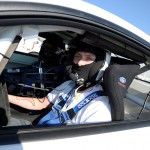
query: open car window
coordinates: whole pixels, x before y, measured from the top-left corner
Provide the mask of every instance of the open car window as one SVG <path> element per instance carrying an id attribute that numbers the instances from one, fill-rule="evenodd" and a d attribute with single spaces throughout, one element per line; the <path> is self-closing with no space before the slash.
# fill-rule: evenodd
<path id="1" fill-rule="evenodd" d="M 94 42 L 94 38 L 98 38 L 98 36 L 91 32 L 82 29 L 74 28 L 59 26 L 50 26 L 52 25 L 42 26 L 44 25 L 37 26 L 26 25 L 22 27 L 23 34 L 17 35 L 13 37 L 9 37 L 11 42 L 10 45 L 16 44 L 16 47 L 9 47 L 8 49 L 12 54 L 8 60 L 3 65 L 5 66 L 2 72 L 2 88 L 4 85 L 7 90 L 7 94 L 26 97 L 33 97 L 39 99 L 46 96 L 50 92 L 56 87 L 68 79 L 67 73 L 65 67 L 67 62 L 68 48 L 68 43 L 72 40 L 76 39 L 80 39 L 85 42 L 92 43 Z M 145 82 L 147 80 L 139 80 L 142 73 L 141 74 L 137 74 L 136 76 L 122 100 L 124 104 L 124 120 L 129 121 L 133 120 L 137 120 L 139 116 L 144 119 L 150 119 L 149 107 L 149 103 L 147 100 L 147 94 L 149 93 L 150 85 L 149 81 Z M 8 122 L 3 126 L 19 126 L 22 124 L 15 124 L 15 122 L 12 123 L 12 118 L 26 120 L 27 122 L 31 122 L 31 125 L 46 109 L 38 111 L 25 109 L 7 102 L 5 109 L 9 111 L 6 112 L 6 117 L 8 117 Z M 132 59 L 133 57 L 128 54 L 129 58 L 123 55 L 120 55 L 119 50 L 115 53 L 115 51 L 111 51 L 111 49 L 106 49 L 111 52 L 111 61 L 110 65 L 115 64 L 128 64 L 132 63 L 136 64 L 140 66 L 141 62 L 145 60 L 142 58 L 138 60 L 141 55 L 139 51 L 139 57 Z M 121 48 L 121 43 L 105 36 L 102 36 L 103 40 L 107 40 L 107 43 L 111 41 L 116 47 L 118 44 Z M 99 42 L 97 46 L 100 48 L 106 46 L 100 43 Z M 147 72 L 149 68 L 148 66 L 145 70 Z M 6 96 L 4 101 L 8 101 Z M 18 30 L 19 27 L 14 27 Z M 16 40 L 11 40 L 15 37 Z M 147 103 L 144 106 L 144 101 Z M 143 66 L 141 64 L 141 69 Z M 11 30 L 11 27 L 8 28 Z M 149 78 L 149 75 L 146 76 Z M 5 32 L 7 33 L 7 29 Z"/>

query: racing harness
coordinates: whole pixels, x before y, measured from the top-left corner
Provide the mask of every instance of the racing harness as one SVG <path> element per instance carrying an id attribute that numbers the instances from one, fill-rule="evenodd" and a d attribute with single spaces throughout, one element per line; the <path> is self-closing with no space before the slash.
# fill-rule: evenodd
<path id="1" fill-rule="evenodd" d="M 102 91 L 96 91 L 88 95 L 77 104 L 77 105 L 70 109 L 66 111 L 62 111 L 63 108 L 70 97 L 74 91 L 75 88 L 71 89 L 67 95 L 63 98 L 61 94 L 61 96 L 59 96 L 60 102 L 58 104 L 54 104 L 51 111 L 46 115 L 38 122 L 37 126 L 52 126 L 65 125 L 70 122 L 71 122 L 71 121 L 76 114 L 85 106 L 91 102 L 91 101 L 100 96 L 104 96 L 104 92 Z"/>

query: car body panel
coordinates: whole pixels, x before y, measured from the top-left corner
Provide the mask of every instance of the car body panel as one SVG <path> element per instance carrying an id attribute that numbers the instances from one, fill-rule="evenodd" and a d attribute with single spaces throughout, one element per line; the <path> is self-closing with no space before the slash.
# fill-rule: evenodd
<path id="1" fill-rule="evenodd" d="M 81 0 L 82 1 L 77 1 L 71 2 L 67 0 L 62 1 L 58 0 L 50 0 L 52 1 L 43 0 L 42 2 L 44 6 L 44 2 L 46 4 L 51 4 L 51 5 L 64 7 L 74 10 L 74 11 L 78 10 L 80 12 L 79 16 L 84 18 L 84 15 L 86 15 L 82 12 L 85 12 L 89 14 L 92 14 L 93 16 L 97 16 L 105 20 L 108 20 L 114 24 L 124 28 L 125 30 L 126 28 L 128 32 L 129 31 L 137 35 L 141 35 L 138 37 L 141 37 L 147 41 L 149 42 L 149 35 L 146 34 L 134 26 L 120 18 L 98 7 L 91 4 L 85 2 Z M 7 1 L 4 1 L 4 5 L 5 5 L 5 2 L 8 4 L 8 5 L 5 6 L 6 7 L 2 6 L 3 2 L 1 5 L 1 9 L 3 12 L 7 10 L 34 10 L 34 6 L 32 5 L 37 5 L 37 6 L 41 5 L 40 7 L 40 11 L 42 8 L 41 1 L 39 0 L 35 2 L 34 0 L 33 1 L 27 0 L 26 2 L 28 3 L 24 3 L 29 7 L 24 7 L 24 5 L 20 4 L 26 1 L 22 0 L 24 1 L 17 0 L 14 0 L 16 2 L 16 6 L 12 5 L 13 0 L 10 1 L 9 0 Z M 59 10 L 55 8 L 55 11 L 57 11 L 60 13 L 61 13 L 61 9 L 59 9 Z M 45 7 L 43 7 L 44 9 L 44 11 L 49 11 L 49 7 L 48 10 L 45 10 Z M 38 9 L 38 7 L 35 7 L 36 12 Z M 9 3 L 10 2 L 11 2 L 10 5 L 13 7 L 9 7 Z M 19 3 L 21 6 L 22 7 L 18 7 Z M 64 11 L 63 9 L 63 13 L 64 15 Z M 75 12 L 74 13 L 73 15 L 75 15 Z M 88 8 L 90 7 L 91 9 Z M 80 2 L 80 6 L 79 4 Z"/>
<path id="2" fill-rule="evenodd" d="M 104 126 L 102 125 L 96 125 L 84 126 L 86 125 L 82 126 L 60 127 L 62 128 L 57 127 L 57 129 L 50 128 L 40 129 L 42 130 L 36 129 L 32 129 L 32 132 L 30 129 L 20 130 L 17 131 L 17 136 L 12 134 L 5 137 L 3 137 L 3 142 L 0 142 L 4 145 L 0 147 L 2 149 L 8 149 L 7 144 L 11 144 L 11 148 L 14 149 L 16 148 L 20 150 L 24 149 L 28 149 L 32 146 L 38 148 L 36 149 L 41 149 L 42 146 L 58 149 L 65 147 L 65 149 L 70 149 L 71 145 L 76 145 L 77 147 L 91 149 L 94 145 L 98 145 L 93 149 L 99 149 L 100 147 L 103 149 L 114 149 L 112 150 L 123 148 L 123 149 L 130 148 L 135 148 L 139 150 L 142 148 L 144 148 L 148 147 L 148 142 L 145 143 L 146 139 L 147 141 L 147 137 L 150 134 L 149 121 L 146 122 L 144 121 L 140 123 L 134 122 L 130 124 L 125 123 L 121 124 L 115 123 L 111 126 L 106 124 Z M 8 140 L 8 142 L 5 141 Z"/>

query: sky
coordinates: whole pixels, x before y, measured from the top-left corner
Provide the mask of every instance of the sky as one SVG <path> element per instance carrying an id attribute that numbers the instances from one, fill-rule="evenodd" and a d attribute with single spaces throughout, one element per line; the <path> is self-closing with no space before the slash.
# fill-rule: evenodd
<path id="1" fill-rule="evenodd" d="M 83 0 L 85 1 L 95 5 L 104 9 L 125 20 L 135 26 L 149 35 L 150 35 L 150 0 Z"/>

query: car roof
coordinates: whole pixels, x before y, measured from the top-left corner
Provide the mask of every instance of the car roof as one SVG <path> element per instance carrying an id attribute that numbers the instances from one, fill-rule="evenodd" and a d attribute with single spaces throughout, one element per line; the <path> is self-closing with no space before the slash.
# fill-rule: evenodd
<path id="1" fill-rule="evenodd" d="M 81 11 L 101 18 L 107 20 L 112 23 L 117 25 L 133 33 L 143 39 L 149 43 L 150 43 L 150 36 L 144 32 L 128 22 L 109 12 L 101 8 L 86 2 L 81 0 L 69 1 L 71 0 L 49 0 L 51 1 L 45 0 L 26 0 L 4 0 L 0 2 L 0 3 L 9 2 L 15 2 L 16 4 L 20 2 L 25 3 L 48 4 L 64 7 Z M 8 7 L 8 10 L 12 10 L 15 9 L 15 4 L 14 7 Z M 5 10 L 7 10 L 7 6 L 5 4 Z M 0 11 L 4 8 L 0 7 Z"/>

